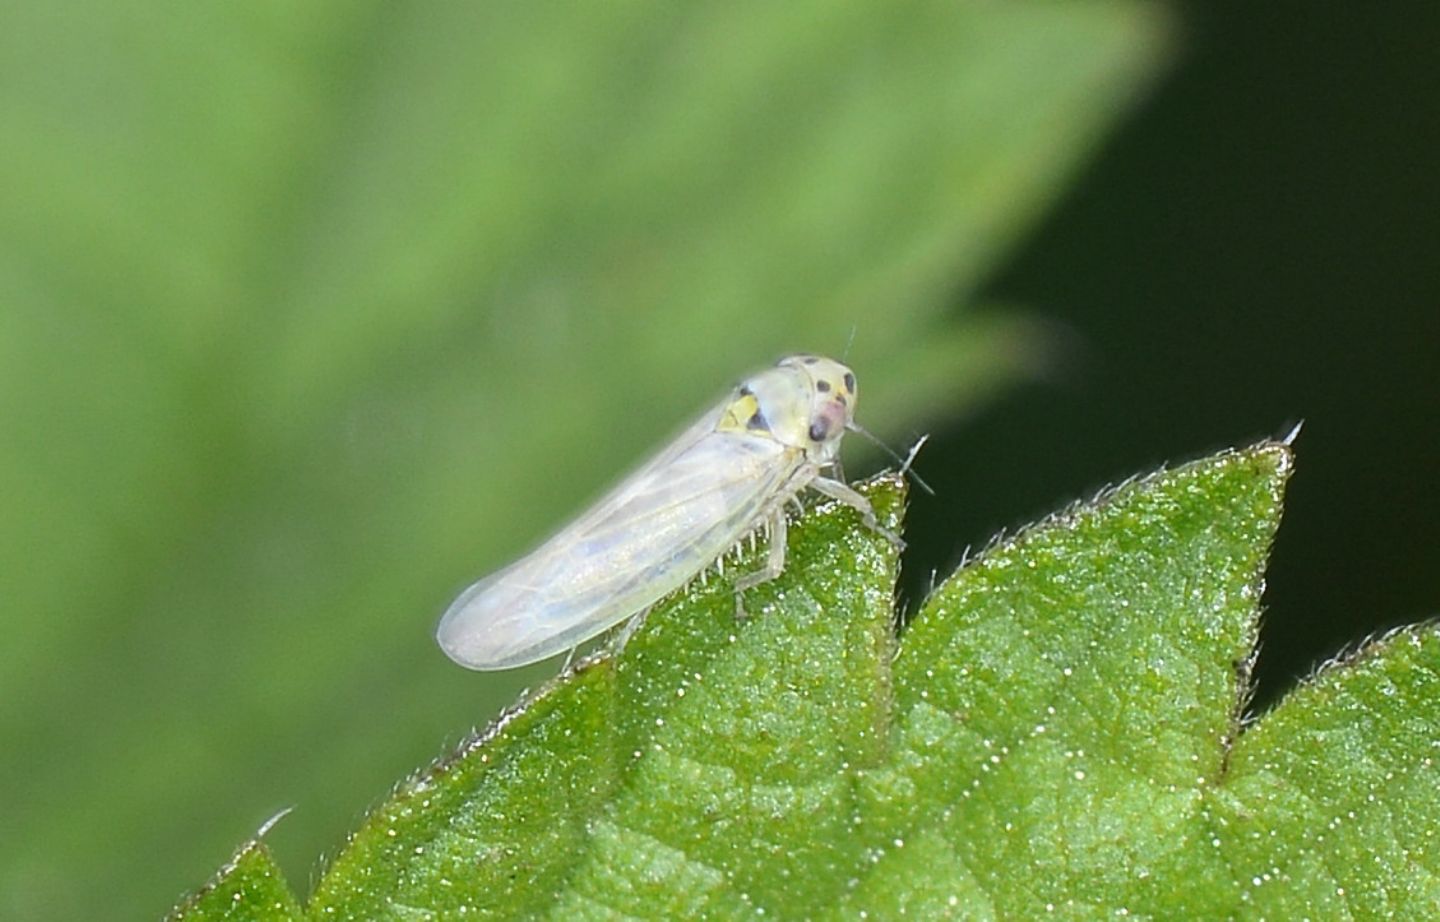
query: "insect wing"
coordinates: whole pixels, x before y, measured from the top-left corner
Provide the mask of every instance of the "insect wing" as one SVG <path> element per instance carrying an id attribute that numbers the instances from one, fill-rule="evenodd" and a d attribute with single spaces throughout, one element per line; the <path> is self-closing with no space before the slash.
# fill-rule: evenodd
<path id="1" fill-rule="evenodd" d="M 712 412 L 604 498 L 595 507 L 523 559 L 468 588 L 445 613 L 436 634 L 441 646 L 454 661 L 475 669 L 503 669 L 541 660 L 581 643 L 682 586 L 756 525 L 769 502 L 788 485 L 804 457 L 772 440 L 740 433 L 715 432 Z"/>

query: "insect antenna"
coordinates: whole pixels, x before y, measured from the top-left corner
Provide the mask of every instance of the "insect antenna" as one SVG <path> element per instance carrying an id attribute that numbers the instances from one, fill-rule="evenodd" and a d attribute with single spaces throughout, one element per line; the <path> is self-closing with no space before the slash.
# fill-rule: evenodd
<path id="1" fill-rule="evenodd" d="M 921 436 L 910 449 L 906 457 L 902 457 L 876 436 L 854 422 L 847 424 L 846 428 L 863 436 L 887 453 L 892 459 L 901 464 L 899 472 L 902 477 L 907 476 L 927 493 L 934 496 L 936 492 L 913 469 L 913 462 L 919 451 L 928 440 L 929 434 Z"/>

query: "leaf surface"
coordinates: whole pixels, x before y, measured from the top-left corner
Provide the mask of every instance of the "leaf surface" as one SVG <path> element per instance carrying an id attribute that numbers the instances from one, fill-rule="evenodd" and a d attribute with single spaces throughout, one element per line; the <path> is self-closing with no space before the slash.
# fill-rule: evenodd
<path id="1" fill-rule="evenodd" d="M 823 917 L 1114 918 L 1311 918 L 1428 917 L 1440 909 L 1434 842 L 1440 823 L 1440 634 L 1432 624 L 1400 631 L 1328 667 L 1247 728 L 1240 721 L 1258 621 L 1264 567 L 1292 460 L 1288 445 L 1267 442 L 1136 480 L 997 542 L 960 569 L 924 602 L 896 645 L 891 628 L 895 550 L 842 507 L 823 503 L 800 518 L 783 577 L 747 595 L 754 618 L 737 624 L 729 580 L 717 576 L 660 604 L 618 657 L 596 657 L 544 688 L 456 755 L 413 779 L 363 826 L 322 879 L 309 911 L 316 918 L 408 918 L 415 912 L 457 917 Z M 899 527 L 904 484 L 884 477 L 863 486 L 888 527 Z M 729 573 L 760 564 L 755 551 L 730 562 Z"/>

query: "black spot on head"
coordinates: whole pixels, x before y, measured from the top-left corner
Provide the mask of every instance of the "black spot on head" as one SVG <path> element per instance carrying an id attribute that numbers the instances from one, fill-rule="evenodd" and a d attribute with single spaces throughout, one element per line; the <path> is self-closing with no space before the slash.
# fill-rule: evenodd
<path id="1" fill-rule="evenodd" d="M 811 423 L 808 434 L 811 440 L 815 442 L 823 442 L 829 434 L 829 429 L 827 424 L 821 419 Z"/>
<path id="2" fill-rule="evenodd" d="M 842 406 L 848 406 L 847 397 L 843 394 L 837 394 L 835 398 L 834 398 L 836 402 Z"/>
<path id="3" fill-rule="evenodd" d="M 739 386 L 738 395 L 742 397 L 746 397 L 753 396 L 753 393 L 747 385 L 743 384 Z"/>
<path id="4" fill-rule="evenodd" d="M 847 390 L 854 392 L 856 385 L 855 376 L 850 372 L 845 372 L 844 379 Z"/>
<path id="5" fill-rule="evenodd" d="M 827 380 L 821 379 L 816 382 L 816 387 L 818 391 L 823 393 L 831 391 L 831 383 Z"/>
<path id="6" fill-rule="evenodd" d="M 761 411 L 757 409 L 747 421 L 746 426 L 747 430 L 754 431 L 763 431 L 768 432 L 770 429 L 768 422 Z"/>
<path id="7" fill-rule="evenodd" d="M 813 365 L 818 363 L 819 359 L 813 356 L 807 356 L 802 359 L 804 364 L 809 365 Z"/>

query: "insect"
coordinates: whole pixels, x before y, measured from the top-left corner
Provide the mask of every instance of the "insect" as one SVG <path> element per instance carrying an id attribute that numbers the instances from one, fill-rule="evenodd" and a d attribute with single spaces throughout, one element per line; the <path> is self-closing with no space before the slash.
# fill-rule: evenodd
<path id="1" fill-rule="evenodd" d="M 765 566 L 733 581 L 737 594 L 777 577 L 784 570 L 786 542 L 785 505 L 807 486 L 857 509 L 866 525 L 900 544 L 899 538 L 879 526 L 869 500 L 843 483 L 837 467 L 841 438 L 853 425 L 857 391 L 854 373 L 836 360 L 797 354 L 743 381 L 730 395 L 580 517 L 522 559 L 466 588 L 443 615 L 437 630 L 437 643 L 454 662 L 476 670 L 500 670 L 526 665 L 570 649 L 626 619 L 641 614 L 662 597 L 688 583 L 744 537 L 767 527 L 771 539 Z"/>

